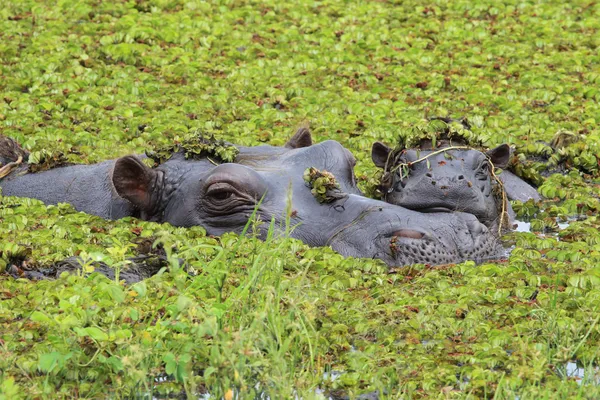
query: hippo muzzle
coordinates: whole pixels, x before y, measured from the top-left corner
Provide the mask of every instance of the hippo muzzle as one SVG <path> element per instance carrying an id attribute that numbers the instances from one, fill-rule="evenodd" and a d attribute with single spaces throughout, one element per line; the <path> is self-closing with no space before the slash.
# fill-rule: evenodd
<path id="1" fill-rule="evenodd" d="M 346 256 L 379 258 L 391 266 L 403 266 L 416 263 L 433 264 L 445 264 L 462 262 L 468 259 L 478 261 L 504 257 L 505 253 L 496 236 L 473 215 L 458 212 L 452 213 L 437 213 L 423 214 L 398 207 L 388 206 L 367 206 L 351 223 L 347 224 L 332 236 L 328 244 L 336 251 Z M 345 206 L 359 207 L 364 200 L 360 199 L 349 199 Z"/>

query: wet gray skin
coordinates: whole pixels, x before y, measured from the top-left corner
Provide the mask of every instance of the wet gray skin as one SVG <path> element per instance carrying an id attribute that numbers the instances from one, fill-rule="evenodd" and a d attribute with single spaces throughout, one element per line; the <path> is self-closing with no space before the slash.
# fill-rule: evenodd
<path id="1" fill-rule="evenodd" d="M 0 182 L 4 195 L 32 197 L 50 204 L 65 202 L 72 204 L 77 210 L 111 219 L 133 216 L 152 221 L 165 222 L 184 227 L 202 225 L 210 235 L 219 235 L 226 232 L 242 232 L 255 207 L 262 223 L 259 227 L 259 235 L 265 237 L 269 223 L 273 220 L 277 232 L 285 233 L 287 201 L 291 197 L 290 235 L 311 246 L 330 246 L 341 255 L 381 259 L 393 267 L 416 263 L 438 264 L 500 257 L 505 254 L 492 233 L 471 214 L 459 213 L 421 213 L 361 196 L 355 184 L 353 172 L 354 156 L 336 141 L 328 141 L 313 145 L 308 132 L 300 130 L 284 148 L 265 146 L 241 149 L 236 162 L 216 166 L 208 161 L 190 161 L 177 154 L 168 161 L 153 169 L 147 167 L 134 155 L 90 166 L 70 166 L 22 176 L 10 175 Z M 320 204 L 313 196 L 303 179 L 303 172 L 308 166 L 333 173 L 347 196 L 328 204 Z"/>
<path id="2" fill-rule="evenodd" d="M 372 159 L 377 166 L 391 172 L 382 183 L 385 201 L 400 206 L 425 213 L 461 211 L 475 215 L 480 222 L 491 228 L 498 226 L 502 207 L 502 198 L 498 183 L 492 175 L 492 163 L 495 168 L 505 168 L 509 160 L 510 150 L 509 145 L 501 145 L 484 153 L 474 149 L 450 149 L 446 151 L 437 152 L 451 144 L 443 141 L 440 146 L 434 150 L 423 145 L 420 149 L 407 149 L 392 152 L 390 148 L 377 141 L 372 148 Z M 510 172 L 504 171 L 498 176 L 509 200 L 526 201 L 531 198 L 539 201 L 540 197 L 534 188 Z M 400 164 L 409 164 L 408 175 L 402 177 L 402 170 L 396 167 Z M 511 218 L 513 214 L 508 201 L 504 208 Z M 424 158 L 428 161 L 414 162 Z"/>

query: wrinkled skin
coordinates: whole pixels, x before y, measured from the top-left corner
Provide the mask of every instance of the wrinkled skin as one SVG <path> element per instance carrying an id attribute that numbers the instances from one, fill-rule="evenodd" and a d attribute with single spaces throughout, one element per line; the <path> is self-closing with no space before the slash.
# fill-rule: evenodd
<path id="1" fill-rule="evenodd" d="M 210 235 L 219 235 L 226 232 L 241 232 L 255 209 L 260 220 L 259 233 L 263 238 L 271 221 L 278 232 L 285 232 L 288 201 L 291 197 L 290 217 L 291 235 L 312 246 L 330 246 L 342 255 L 383 259 L 388 265 L 399 266 L 420 262 L 434 264 L 458 262 L 468 259 L 479 260 L 503 256 L 504 252 L 493 235 L 473 215 L 461 213 L 438 213 L 424 214 L 361 196 L 355 184 L 353 170 L 355 160 L 351 153 L 337 142 L 329 141 L 313 145 L 307 130 L 300 130 L 284 148 L 265 146 L 242 148 L 236 162 L 216 166 L 208 161 L 188 161 L 177 153 L 168 161 L 153 169 L 147 167 L 134 155 L 90 166 L 70 166 L 39 173 L 13 177 L 0 181 L 4 195 L 35 197 L 49 204 L 68 202 L 78 210 L 112 219 L 132 216 L 182 227 L 203 226 Z M 347 196 L 328 204 L 318 204 L 303 179 L 303 171 L 310 166 L 333 173 Z"/>
<path id="2" fill-rule="evenodd" d="M 384 201 L 407 208 L 426 213 L 459 211 L 475 215 L 478 220 L 490 228 L 498 226 L 502 209 L 502 198 L 499 186 L 492 174 L 493 168 L 504 168 L 509 161 L 510 149 L 508 145 L 501 145 L 484 153 L 474 149 L 451 149 L 437 153 L 438 150 L 451 146 L 445 141 L 435 150 L 423 144 L 420 149 L 405 149 L 397 155 L 391 149 L 380 142 L 375 142 L 372 148 L 372 159 L 377 166 L 386 170 L 405 163 L 410 165 L 407 176 L 403 177 L 400 168 L 389 174 L 383 185 Z M 531 198 L 539 201 L 540 197 L 534 188 L 510 172 L 504 171 L 498 176 L 509 200 L 518 200 L 525 201 Z M 503 206 L 511 219 L 513 214 L 508 202 Z M 427 161 L 414 162 L 425 157 Z"/>

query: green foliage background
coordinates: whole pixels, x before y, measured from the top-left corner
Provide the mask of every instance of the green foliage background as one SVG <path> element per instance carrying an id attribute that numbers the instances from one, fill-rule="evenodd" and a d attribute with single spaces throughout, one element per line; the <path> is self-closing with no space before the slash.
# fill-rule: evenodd
<path id="1" fill-rule="evenodd" d="M 159 238 L 174 259 L 171 271 L 129 288 L 96 275 L 88 278 L 66 275 L 57 281 L 33 283 L 0 276 L 0 398 L 115 397 L 157 397 L 183 392 L 190 396 L 208 391 L 216 398 L 253 398 L 261 392 L 275 398 L 351 395 L 378 390 L 382 397 L 497 398 L 536 398 L 597 397 L 598 313 L 600 290 L 599 185 L 576 170 L 549 178 L 539 189 L 546 197 L 564 202 L 542 206 L 516 204 L 515 208 L 539 233 L 515 233 L 509 238 L 516 246 L 508 263 L 406 268 L 389 275 L 380 261 L 345 259 L 327 249 L 310 249 L 292 240 L 205 236 L 202 229 L 182 229 L 134 220 L 108 221 L 75 212 L 68 206 L 47 207 L 34 200 L 0 198 L 0 270 L 17 258 L 40 266 L 77 254 L 122 268 L 126 257 L 135 254 L 135 237 Z M 33 161 L 61 152 L 69 162 L 91 163 L 172 144 L 194 128 L 238 144 L 283 144 L 297 126 L 308 120 L 316 140 L 337 139 L 359 159 L 356 171 L 364 188 L 376 178 L 369 158 L 371 142 L 379 139 L 392 145 L 403 131 L 430 115 L 467 116 L 488 145 L 507 143 L 526 146 L 565 130 L 585 136 L 580 165 L 593 174 L 597 168 L 600 113 L 600 4 L 590 1 L 295 1 L 56 1 L 0 0 L 0 134 L 12 137 L 33 152 Z M 582 383 L 567 376 L 566 364 L 574 359 L 587 368 Z M 175 267 L 177 257 L 187 259 L 199 275 L 191 278 Z M 556 234 L 561 219 L 588 216 Z M 330 371 L 344 372 L 338 379 L 331 379 Z"/>

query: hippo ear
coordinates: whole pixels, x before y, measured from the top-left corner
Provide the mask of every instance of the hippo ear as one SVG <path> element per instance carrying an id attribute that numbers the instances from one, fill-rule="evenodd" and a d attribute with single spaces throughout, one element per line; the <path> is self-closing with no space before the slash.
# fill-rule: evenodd
<path id="1" fill-rule="evenodd" d="M 384 144 L 380 142 L 375 142 L 372 146 L 371 156 L 374 163 L 377 167 L 381 168 L 385 168 L 388 161 L 389 156 L 392 149 Z"/>
<path id="2" fill-rule="evenodd" d="M 486 154 L 496 168 L 504 168 L 508 165 L 510 158 L 510 148 L 506 143 L 488 151 Z"/>
<path id="3" fill-rule="evenodd" d="M 308 147 L 312 145 L 312 139 L 311 134 L 309 129 L 305 127 L 300 127 L 294 135 L 285 145 L 286 148 L 296 149 L 299 148 Z"/>
<path id="4" fill-rule="evenodd" d="M 113 184 L 119 196 L 127 200 L 140 209 L 144 211 L 149 211 L 155 208 L 156 197 L 155 192 L 157 192 L 156 182 L 158 177 L 158 173 L 144 164 L 137 158 L 133 156 L 127 156 L 121 158 L 116 161 L 112 177 Z"/>

